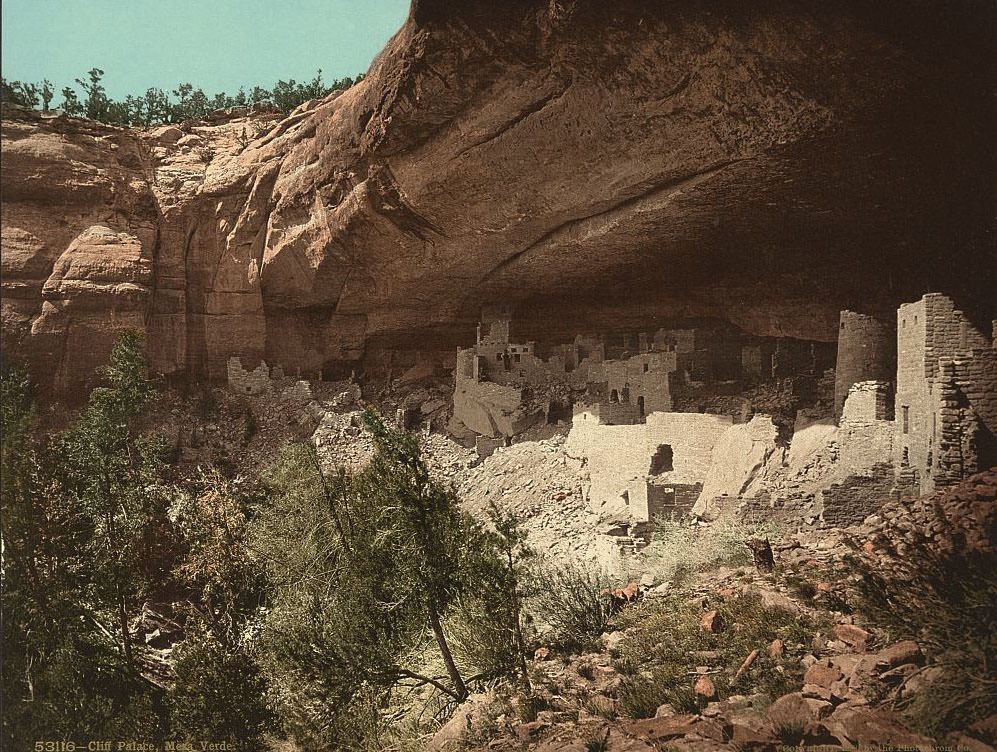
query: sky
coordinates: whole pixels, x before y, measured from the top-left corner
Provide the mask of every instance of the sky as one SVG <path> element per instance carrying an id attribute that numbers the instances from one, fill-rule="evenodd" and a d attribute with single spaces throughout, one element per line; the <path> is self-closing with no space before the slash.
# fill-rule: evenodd
<path id="1" fill-rule="evenodd" d="M 325 81 L 366 72 L 374 56 L 403 24 L 410 4 L 407 0 L 0 0 L 2 19 L 0 66 L 5 79 L 37 82 L 47 77 L 58 91 L 96 66 L 105 71 L 103 83 L 112 99 L 145 92 L 150 86 L 170 90 L 187 81 L 210 96 L 221 91 L 234 94 L 241 85 L 250 91 L 254 85 L 269 87 L 279 79 L 310 80 L 320 67 Z"/>

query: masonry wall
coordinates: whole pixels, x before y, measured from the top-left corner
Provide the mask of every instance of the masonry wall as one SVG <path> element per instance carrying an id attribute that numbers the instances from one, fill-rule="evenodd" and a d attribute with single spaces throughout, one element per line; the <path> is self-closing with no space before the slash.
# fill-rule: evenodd
<path id="1" fill-rule="evenodd" d="M 852 384 L 865 381 L 892 381 L 895 375 L 897 341 L 890 326 L 873 317 L 846 310 L 841 312 L 835 371 L 835 417 L 840 416 Z"/>
<path id="2" fill-rule="evenodd" d="M 893 416 L 890 407 L 890 392 L 891 386 L 888 382 L 880 381 L 863 381 L 852 384 L 844 404 L 841 417 L 843 421 L 878 421 L 891 420 Z"/>
<path id="3" fill-rule="evenodd" d="M 678 413 L 655 413 L 648 416 L 645 424 L 629 425 L 599 425 L 590 414 L 578 413 L 567 438 L 566 449 L 572 456 L 584 458 L 590 481 L 588 496 L 593 511 L 606 514 L 622 511 L 622 494 L 627 491 L 628 501 L 639 514 L 647 505 L 647 485 L 652 457 L 663 443 L 672 447 L 672 470 L 653 476 L 657 485 L 689 485 L 702 483 L 709 468 L 713 446 L 732 424 L 732 419 L 726 416 Z"/>
<path id="4" fill-rule="evenodd" d="M 930 469 L 928 461 L 933 434 L 931 422 L 934 413 L 928 380 L 933 374 L 934 368 L 928 359 L 928 314 L 927 295 L 922 300 L 900 306 L 897 316 L 897 375 L 895 405 L 895 430 L 894 463 L 898 471 L 908 471 L 921 480 Z"/>
<path id="5" fill-rule="evenodd" d="M 915 303 L 903 305 L 898 312 L 898 352 L 896 432 L 897 436 L 895 461 L 899 472 L 912 474 L 923 493 L 937 485 L 947 485 L 997 461 L 997 449 L 994 438 L 997 428 L 997 354 L 992 341 L 978 331 L 948 297 L 933 292 Z"/>
<path id="6" fill-rule="evenodd" d="M 873 514 L 894 496 L 894 487 L 895 479 L 892 466 L 888 463 L 880 463 L 875 466 L 869 475 L 848 477 L 845 481 L 833 485 L 821 492 L 823 504 L 822 522 L 825 526 L 842 527 L 861 523 L 866 517 Z"/>
<path id="7" fill-rule="evenodd" d="M 242 367 L 241 360 L 237 357 L 230 357 L 227 363 L 227 372 L 229 389 L 239 394 L 254 395 L 270 391 L 272 386 L 268 365 L 264 362 L 249 372 Z"/>

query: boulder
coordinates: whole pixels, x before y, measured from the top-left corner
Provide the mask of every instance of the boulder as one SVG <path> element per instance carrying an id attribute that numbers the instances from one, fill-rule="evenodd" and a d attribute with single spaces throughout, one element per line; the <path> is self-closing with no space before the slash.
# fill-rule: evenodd
<path id="1" fill-rule="evenodd" d="M 716 687 L 713 681 L 708 677 L 704 675 L 700 675 L 696 680 L 694 684 L 694 692 L 699 696 L 708 699 L 712 699 L 716 697 L 717 693 Z"/>
<path id="2" fill-rule="evenodd" d="M 703 614 L 700 622 L 700 626 L 702 630 L 708 633 L 715 634 L 722 632 L 725 628 L 725 621 L 719 612 L 714 609 Z"/>
<path id="3" fill-rule="evenodd" d="M 837 624 L 832 629 L 832 633 L 836 639 L 861 652 L 865 650 L 869 636 L 869 632 L 859 627 L 849 624 Z"/>

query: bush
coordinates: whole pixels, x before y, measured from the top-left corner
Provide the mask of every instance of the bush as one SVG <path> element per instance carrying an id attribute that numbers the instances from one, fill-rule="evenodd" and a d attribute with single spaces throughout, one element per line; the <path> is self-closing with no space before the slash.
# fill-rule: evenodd
<path id="1" fill-rule="evenodd" d="M 622 613 L 614 619 L 614 627 L 633 629 L 622 643 L 614 664 L 624 677 L 621 689 L 621 707 L 629 716 L 651 717 L 659 705 L 669 702 L 678 712 L 694 712 L 699 708 L 692 689 L 698 666 L 707 663 L 719 672 L 711 675 L 720 696 L 761 692 L 772 698 L 796 690 L 802 681 L 803 669 L 798 661 L 786 661 L 781 665 L 764 650 L 777 637 L 787 645 L 806 643 L 817 626 L 812 620 L 783 609 L 764 609 L 758 594 L 743 595 L 715 605 L 727 626 L 719 633 L 708 633 L 699 626 L 703 611 L 702 598 L 694 598 L 690 592 L 679 592 L 666 598 Z M 747 656 L 755 649 L 761 650 L 758 657 L 734 684 L 731 680 Z M 708 651 L 712 654 L 708 660 L 701 655 Z"/>
<path id="2" fill-rule="evenodd" d="M 662 580 L 677 584 L 687 579 L 691 574 L 722 566 L 742 566 L 752 563 L 752 554 L 744 543 L 751 538 L 767 538 L 775 536 L 776 530 L 770 526 L 746 526 L 727 521 L 718 521 L 706 527 L 693 527 L 674 520 L 658 517 L 655 521 L 655 530 L 652 542 L 645 553 L 649 567 Z"/>
<path id="3" fill-rule="evenodd" d="M 902 559 L 895 559 L 890 571 L 885 573 L 858 557 L 849 558 L 855 577 L 859 608 L 879 627 L 889 630 L 891 639 L 911 638 L 917 641 L 932 658 L 941 673 L 928 686 L 915 695 L 901 699 L 899 704 L 912 725 L 931 736 L 940 737 L 951 731 L 960 730 L 997 713 L 997 554 L 991 551 L 937 551 L 922 539 L 913 543 Z"/>
<path id="4" fill-rule="evenodd" d="M 256 663 L 244 648 L 228 649 L 205 629 L 188 625 L 188 636 L 178 647 L 175 667 L 177 679 L 168 696 L 170 706 L 171 736 L 178 740 L 196 741 L 204 739 L 223 740 L 240 745 L 240 749 L 259 749 L 261 736 L 268 726 L 269 714 L 264 702 L 266 684 Z"/>
<path id="5" fill-rule="evenodd" d="M 539 563 L 535 570 L 534 580 L 535 586 L 527 601 L 527 610 L 531 615 L 540 641 L 568 650 L 588 650 L 597 647 L 599 637 L 606 629 L 611 615 L 610 600 L 600 592 L 611 582 L 610 575 L 604 571 L 575 564 L 556 564 L 546 561 Z"/>

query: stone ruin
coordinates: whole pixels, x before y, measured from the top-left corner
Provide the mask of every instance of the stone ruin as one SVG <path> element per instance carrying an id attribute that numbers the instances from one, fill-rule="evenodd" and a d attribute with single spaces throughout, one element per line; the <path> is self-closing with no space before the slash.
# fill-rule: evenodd
<path id="1" fill-rule="evenodd" d="M 901 306 L 897 315 L 896 445 L 893 460 L 898 473 L 908 474 L 923 494 L 939 486 L 953 485 L 969 475 L 997 464 L 997 351 L 994 339 L 981 333 L 951 299 L 940 293 L 924 295 L 921 300 Z"/>
<path id="2" fill-rule="evenodd" d="M 794 524 L 843 525 L 858 523 L 890 499 L 919 494 L 954 483 L 997 462 L 997 350 L 944 295 L 934 293 L 898 309 L 896 330 L 872 317 L 849 311 L 842 312 L 833 404 L 826 413 L 800 411 L 788 436 L 764 413 L 747 420 L 736 416 L 674 411 L 670 398 L 694 371 L 703 379 L 717 375 L 716 363 L 731 360 L 730 339 L 715 359 L 699 358 L 697 343 L 709 340 L 694 333 L 682 340 L 666 331 L 636 339 L 637 354 L 615 359 L 605 339 L 577 337 L 574 343 L 549 349 L 541 359 L 536 342 L 511 343 L 508 317 L 483 320 L 475 347 L 459 351 L 454 413 L 462 421 L 472 411 L 466 425 L 482 428 L 476 441 L 483 456 L 508 443 L 516 430 L 524 395 L 544 380 L 564 379 L 597 399 L 575 403 L 566 448 L 570 456 L 581 458 L 588 478 L 583 497 L 607 530 L 623 537 L 645 535 L 656 515 L 672 513 L 712 518 L 731 509 L 744 517 Z M 752 342 L 740 347 L 740 359 L 756 368 L 768 345 Z"/>
<path id="3" fill-rule="evenodd" d="M 227 382 L 230 389 L 237 394 L 253 396 L 270 392 L 273 388 L 271 373 L 265 361 L 261 362 L 255 369 L 247 370 L 243 368 L 241 361 L 238 357 L 230 357 L 227 363 Z"/>
<path id="4" fill-rule="evenodd" d="M 737 330 L 725 324 L 707 324 L 683 328 L 661 328 L 652 333 L 624 334 L 615 337 L 577 335 L 572 343 L 542 347 L 535 341 L 516 342 L 511 339 L 511 314 L 506 308 L 483 307 L 474 347 L 457 349 L 452 433 L 458 435 L 463 431 L 494 438 L 515 436 L 541 420 L 551 418 L 553 400 L 576 401 L 570 393 L 585 392 L 584 408 L 590 418 L 607 425 L 643 423 L 651 413 L 673 411 L 692 396 L 722 384 L 730 392 L 745 384 L 804 372 L 815 373 L 818 359 L 812 343 L 743 337 Z"/>

